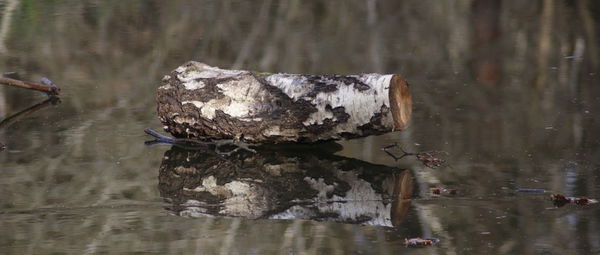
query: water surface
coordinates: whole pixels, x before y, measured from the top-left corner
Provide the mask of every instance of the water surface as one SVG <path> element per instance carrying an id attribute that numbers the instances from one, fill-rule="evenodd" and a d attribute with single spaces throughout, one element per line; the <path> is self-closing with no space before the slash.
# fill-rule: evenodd
<path id="1" fill-rule="evenodd" d="M 1 127 L 0 140 L 8 148 L 0 153 L 0 248 L 5 254 L 184 253 L 213 254 L 398 254 L 600 254 L 600 205 L 555 207 L 549 200 L 549 193 L 600 198 L 600 101 L 599 4 L 593 1 L 560 2 L 556 1 L 319 1 L 274 0 L 260 1 L 56 1 L 0 0 L 0 71 L 17 71 L 25 81 L 48 77 L 62 88 L 60 104 L 49 105 Z M 413 119 L 407 131 L 310 147 L 262 148 L 256 154 L 240 153 L 226 160 L 208 152 L 163 146 L 145 146 L 144 128 L 162 129 L 155 113 L 154 93 L 162 76 L 190 59 L 226 68 L 237 68 L 273 72 L 350 74 L 367 72 L 400 73 L 410 82 L 414 103 Z M 0 118 L 5 118 L 46 100 L 43 94 L 1 86 L 0 91 Z M 406 151 L 445 150 L 447 165 L 431 170 L 412 157 L 395 161 L 380 149 L 396 141 Z M 195 188 L 213 178 L 217 184 L 234 183 L 248 189 L 240 196 Z M 404 247 L 404 238 L 433 236 L 441 241 L 433 247 L 418 249 Z M 432 196 L 430 187 L 457 188 L 457 196 Z M 545 189 L 547 194 L 516 193 L 519 188 Z"/>

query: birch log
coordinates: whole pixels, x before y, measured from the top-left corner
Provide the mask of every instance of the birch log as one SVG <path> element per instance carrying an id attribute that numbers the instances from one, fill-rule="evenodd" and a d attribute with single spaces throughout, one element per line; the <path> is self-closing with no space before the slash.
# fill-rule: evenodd
<path id="1" fill-rule="evenodd" d="M 164 77 L 157 93 L 158 115 L 166 131 L 177 137 L 204 139 L 242 139 L 249 142 L 265 143 L 310 142 L 335 139 L 360 137 L 405 129 L 411 117 L 412 101 L 407 82 L 401 76 L 394 74 L 330 75 L 272 74 L 235 70 L 226 70 L 191 61 L 179 67 Z"/>

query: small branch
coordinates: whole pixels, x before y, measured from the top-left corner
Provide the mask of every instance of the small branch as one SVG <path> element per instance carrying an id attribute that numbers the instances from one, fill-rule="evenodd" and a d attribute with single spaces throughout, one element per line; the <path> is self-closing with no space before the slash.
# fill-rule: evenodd
<path id="1" fill-rule="evenodd" d="M 245 150 L 250 152 L 255 153 L 256 151 L 250 148 L 248 144 L 246 144 L 233 140 L 226 140 L 215 142 L 211 142 L 195 140 L 191 139 L 179 138 L 174 138 L 163 135 L 152 129 L 147 128 L 143 131 L 147 134 L 152 136 L 157 140 L 144 142 L 146 145 L 163 144 L 167 144 L 179 146 L 185 148 L 206 148 L 210 146 L 214 146 L 214 149 L 217 154 L 222 155 L 228 156 L 235 152 L 239 150 Z M 232 145 L 237 148 L 227 152 L 221 152 L 219 148 L 227 145 Z"/>
<path id="2" fill-rule="evenodd" d="M 214 143 L 210 142 L 204 142 L 196 140 L 176 138 L 169 137 L 161 134 L 156 131 L 149 128 L 147 128 L 143 131 L 147 134 L 152 136 L 157 140 L 145 142 L 147 145 L 160 144 L 166 144 L 186 146 L 195 147 L 206 147 L 210 145 L 214 145 Z"/>
<path id="3" fill-rule="evenodd" d="M 396 161 L 397 161 L 407 156 L 415 155 L 414 153 L 410 153 L 403 150 L 401 146 L 400 148 L 397 143 L 396 143 L 386 146 L 383 148 L 384 152 L 394 159 Z M 398 147 L 403 153 L 403 155 L 399 157 L 398 157 L 387 150 L 394 147 Z"/>
<path id="4" fill-rule="evenodd" d="M 448 153 L 443 151 L 430 151 L 414 153 L 404 151 L 404 150 L 396 144 L 389 145 L 382 148 L 386 154 L 390 156 L 396 161 L 397 161 L 407 156 L 415 156 L 421 163 L 427 167 L 434 169 L 445 165 L 446 161 L 443 159 L 437 157 L 437 155 L 448 155 Z M 398 147 L 403 153 L 403 155 L 399 157 L 395 155 L 388 151 L 388 149 Z"/>
<path id="5" fill-rule="evenodd" d="M 174 138 L 169 137 L 161 134 L 156 131 L 149 128 L 147 128 L 143 131 L 147 134 L 152 136 L 157 140 L 150 141 L 146 141 L 144 144 L 150 146 L 158 144 L 167 144 L 179 147 L 188 150 L 201 150 L 206 151 L 215 155 L 222 159 L 233 166 L 237 169 L 241 169 L 241 167 L 236 164 L 232 161 L 227 158 L 237 151 L 242 150 L 246 150 L 250 152 L 255 153 L 256 151 L 250 148 L 245 144 L 237 144 L 234 140 L 229 141 L 209 142 L 194 140 L 190 139 Z M 230 144 L 236 146 L 236 148 L 230 151 L 226 152 L 220 152 L 219 147 Z"/>
<path id="6" fill-rule="evenodd" d="M 28 89 L 40 91 L 46 93 L 51 96 L 55 96 L 59 95 L 60 89 L 51 81 L 47 78 L 42 78 L 40 83 L 29 82 L 5 77 L 0 77 L 0 84 L 2 84 Z"/>

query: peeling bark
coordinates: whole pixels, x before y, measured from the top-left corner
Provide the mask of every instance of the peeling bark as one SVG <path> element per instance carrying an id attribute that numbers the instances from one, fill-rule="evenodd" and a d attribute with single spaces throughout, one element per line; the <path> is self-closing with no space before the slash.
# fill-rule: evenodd
<path id="1" fill-rule="evenodd" d="M 346 138 L 360 137 L 405 129 L 410 119 L 412 107 L 411 96 L 406 81 L 398 75 L 365 74 L 357 75 L 330 75 L 270 74 L 245 71 L 221 69 L 197 62 L 188 62 L 164 77 L 157 94 L 158 115 L 166 130 L 176 137 L 207 139 L 224 139 L 241 138 L 249 142 L 267 143 L 308 142 Z"/>
<path id="2" fill-rule="evenodd" d="M 408 213 L 413 187 L 410 171 L 397 168 L 371 164 L 363 161 L 333 155 L 325 151 L 307 150 L 287 150 L 281 147 L 267 150 L 259 149 L 257 153 L 237 153 L 227 160 L 205 151 L 191 151 L 174 147 L 165 153 L 159 172 L 159 189 L 162 197 L 173 205 L 169 209 L 179 216 L 197 217 L 210 215 L 215 216 L 241 217 L 253 219 L 304 219 L 385 226 L 399 226 Z M 318 147 L 328 147 L 327 143 Z"/>

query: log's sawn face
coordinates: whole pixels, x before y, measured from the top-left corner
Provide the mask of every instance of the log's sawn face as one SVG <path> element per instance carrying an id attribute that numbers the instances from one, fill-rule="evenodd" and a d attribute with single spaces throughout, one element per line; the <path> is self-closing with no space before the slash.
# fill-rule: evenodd
<path id="1" fill-rule="evenodd" d="M 188 62 L 164 77 L 157 94 L 158 115 L 166 130 L 177 137 L 219 139 L 241 138 L 250 142 L 280 143 L 285 142 L 309 142 L 371 135 L 405 129 L 410 116 L 411 101 L 407 83 L 399 76 L 374 74 L 321 76 L 292 74 L 268 74 L 234 70 L 224 70 L 197 62 Z"/>

